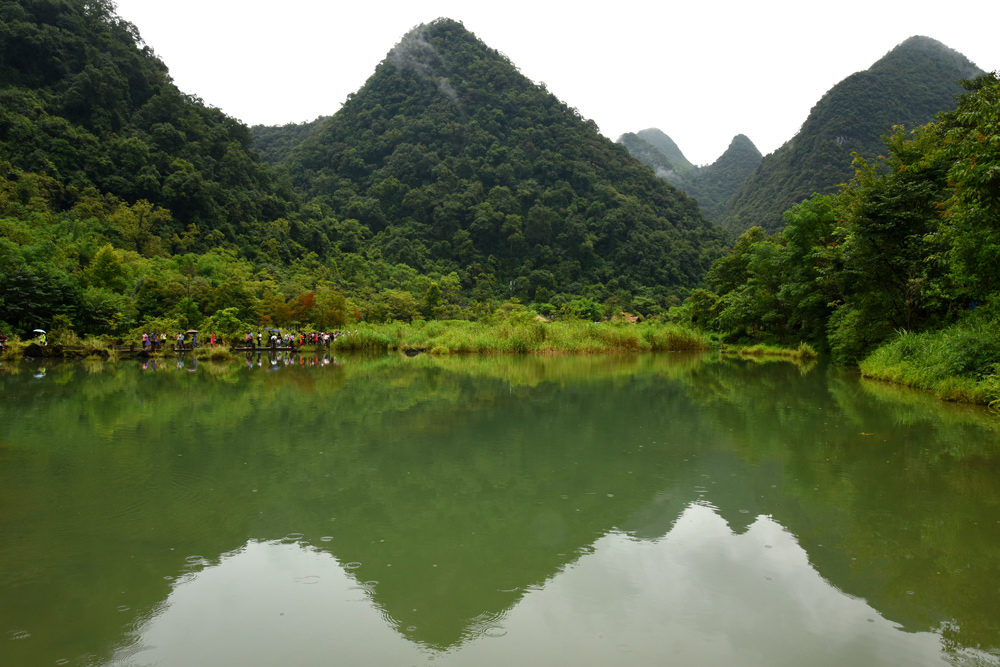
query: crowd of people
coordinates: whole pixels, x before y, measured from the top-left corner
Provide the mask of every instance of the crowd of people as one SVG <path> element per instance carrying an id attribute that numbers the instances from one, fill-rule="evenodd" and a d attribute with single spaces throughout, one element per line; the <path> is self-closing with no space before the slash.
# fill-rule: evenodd
<path id="1" fill-rule="evenodd" d="M 328 332 L 282 332 L 276 329 L 256 331 L 249 331 L 241 341 L 233 339 L 231 343 L 235 346 L 241 342 L 245 348 L 259 349 L 264 348 L 290 348 L 308 345 L 327 348 L 340 337 L 348 334 L 340 331 Z M 154 332 L 152 333 L 143 333 L 141 339 L 143 349 L 150 351 L 161 351 L 169 336 L 164 332 Z M 188 335 L 190 335 L 190 349 L 198 348 L 198 332 L 191 330 L 185 332 L 178 332 L 175 337 L 176 349 L 184 349 L 188 344 Z M 223 343 L 222 338 L 216 333 L 211 333 L 208 343 L 212 348 Z"/>
<path id="2" fill-rule="evenodd" d="M 283 333 L 276 328 L 267 332 L 258 331 L 255 335 L 251 330 L 247 333 L 243 341 L 246 348 L 261 348 L 265 347 L 274 349 L 283 347 L 290 348 L 307 345 L 318 346 L 329 349 L 330 344 L 346 334 L 340 331 L 330 332 L 300 332 L 296 333 L 290 332 Z"/>
<path id="3" fill-rule="evenodd" d="M 348 334 L 340 331 L 328 332 L 283 332 L 275 329 L 255 333 L 249 331 L 242 342 L 246 348 L 261 349 L 293 348 L 308 345 L 327 348 L 339 338 Z M 154 352 L 163 350 L 168 338 L 167 332 L 143 332 L 141 336 L 141 343 L 144 351 Z M 184 349 L 188 346 L 187 337 L 190 333 L 190 349 L 198 348 L 198 333 L 192 329 L 186 332 L 178 332 L 175 337 L 176 349 Z M 223 344 L 222 338 L 216 333 L 212 333 L 207 343 L 212 347 Z M 43 346 L 47 344 L 46 333 L 41 330 L 35 330 L 38 334 L 37 343 Z M 5 351 L 8 340 L 7 336 L 0 332 L 0 355 Z M 232 343 L 235 347 L 240 341 L 234 338 Z"/>

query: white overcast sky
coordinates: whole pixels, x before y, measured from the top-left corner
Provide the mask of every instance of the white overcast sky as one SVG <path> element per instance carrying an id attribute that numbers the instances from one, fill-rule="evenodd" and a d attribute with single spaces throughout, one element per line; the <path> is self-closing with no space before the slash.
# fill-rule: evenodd
<path id="1" fill-rule="evenodd" d="M 282 125 L 336 113 L 348 95 L 358 90 L 401 37 L 413 27 L 442 16 L 459 20 L 489 46 L 506 54 L 521 72 L 597 123 L 604 135 L 615 140 L 623 133 L 656 126 L 671 136 L 692 163 L 713 163 L 736 134 L 746 134 L 765 155 L 795 135 L 814 103 L 832 86 L 855 71 L 865 69 L 912 34 L 929 36 L 960 52 L 986 71 L 1000 70 L 999 9 L 991 0 L 915 1 L 851 0 L 823 3 L 794 0 L 690 0 L 679 2 L 622 0 L 606 3 L 507 0 L 492 2 L 440 0 L 378 1 L 296 0 L 117 0 L 118 14 L 137 26 L 144 40 L 167 65 L 178 87 L 248 124 Z"/>

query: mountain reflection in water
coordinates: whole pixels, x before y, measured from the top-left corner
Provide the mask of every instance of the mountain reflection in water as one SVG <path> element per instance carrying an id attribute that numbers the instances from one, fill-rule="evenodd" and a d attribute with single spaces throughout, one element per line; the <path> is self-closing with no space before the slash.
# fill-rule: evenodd
<path id="1" fill-rule="evenodd" d="M 807 555 L 788 532 L 768 517 L 757 517 L 744 534 L 735 535 L 711 507 L 692 503 L 662 540 L 645 541 L 614 532 L 599 538 L 588 552 L 549 580 L 516 592 L 509 609 L 468 620 L 461 641 L 450 647 L 434 649 L 419 642 L 419 626 L 402 626 L 377 605 L 378 582 L 359 582 L 357 572 L 382 567 L 347 569 L 325 547 L 283 542 L 250 542 L 237 552 L 177 583 L 162 608 L 140 626 L 131 643 L 117 654 L 110 664 L 211 665 L 281 664 L 293 655 L 298 665 L 350 664 L 410 664 L 434 657 L 434 664 L 477 665 L 546 664 L 611 665 L 654 665 L 667 658 L 680 664 L 819 665 L 880 664 L 939 665 L 940 638 L 931 632 L 905 633 L 863 601 L 836 590 L 810 566 Z"/>
<path id="2" fill-rule="evenodd" d="M 538 358 L 436 358 L 342 357 L 338 365 L 291 359 L 275 363 L 174 365 L 70 364 L 51 366 L 41 379 L 28 366 L 0 376 L 0 624 L 0 664 L 39 664 L 410 664 L 433 660 L 465 665 L 526 664 L 925 664 L 967 659 L 993 665 L 1000 642 L 1000 503 L 996 417 L 985 411 L 943 405 L 827 369 L 675 355 Z"/>

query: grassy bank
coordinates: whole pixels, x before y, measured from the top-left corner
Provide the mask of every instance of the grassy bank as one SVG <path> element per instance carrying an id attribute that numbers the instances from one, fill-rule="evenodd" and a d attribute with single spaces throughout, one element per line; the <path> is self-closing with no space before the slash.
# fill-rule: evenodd
<path id="1" fill-rule="evenodd" d="M 726 351 L 733 351 L 741 356 L 752 357 L 779 357 L 799 361 L 803 361 L 813 359 L 817 359 L 819 355 L 814 348 L 807 343 L 802 342 L 795 348 L 761 344 L 750 346 L 735 346 L 732 348 L 726 348 Z"/>
<path id="2" fill-rule="evenodd" d="M 703 334 L 665 323 L 597 323 L 577 321 L 543 322 L 530 318 L 514 318 L 481 322 L 457 321 L 418 321 L 408 324 L 360 325 L 334 343 L 336 350 L 419 350 L 437 354 L 469 353 L 486 354 L 521 353 L 581 353 L 704 350 L 711 348 L 710 340 Z"/>
<path id="3" fill-rule="evenodd" d="M 567 321 L 548 322 L 537 319 L 533 313 L 512 313 L 480 321 L 452 320 L 415 321 L 411 323 L 394 322 L 383 324 L 360 323 L 345 330 L 347 334 L 333 342 L 332 349 L 342 351 L 397 351 L 416 350 L 437 354 L 585 353 L 704 350 L 714 347 L 707 335 L 674 324 L 657 322 L 642 323 Z M 83 340 L 59 340 L 77 355 L 115 355 L 112 341 L 89 337 Z M 212 348 L 203 345 L 194 352 L 199 359 L 226 359 L 232 356 L 226 344 Z M 14 338 L 11 342 L 6 357 L 22 357 L 24 349 L 33 341 L 21 341 Z M 149 354 L 155 358 L 174 354 L 169 348 Z"/>
<path id="4" fill-rule="evenodd" d="M 895 339 L 879 348 L 858 364 L 863 377 L 893 382 L 932 391 L 943 400 L 1000 406 L 1000 324 L 991 320 L 971 318 L 938 331 L 921 333 L 902 332 Z"/>

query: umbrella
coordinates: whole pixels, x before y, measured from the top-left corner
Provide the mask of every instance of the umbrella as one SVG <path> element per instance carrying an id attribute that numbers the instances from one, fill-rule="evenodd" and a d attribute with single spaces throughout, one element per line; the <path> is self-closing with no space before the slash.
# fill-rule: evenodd
<path id="1" fill-rule="evenodd" d="M 190 329 L 185 332 L 185 333 L 189 334 L 193 334 L 198 333 L 198 331 L 193 329 Z"/>
<path id="2" fill-rule="evenodd" d="M 46 333 L 46 331 L 41 329 L 36 329 L 35 328 L 34 333 Z"/>

